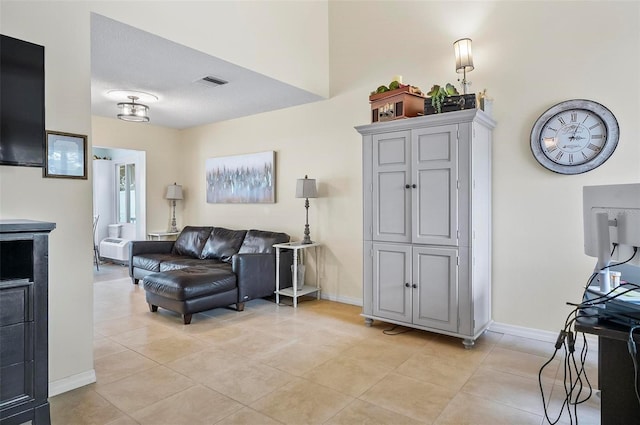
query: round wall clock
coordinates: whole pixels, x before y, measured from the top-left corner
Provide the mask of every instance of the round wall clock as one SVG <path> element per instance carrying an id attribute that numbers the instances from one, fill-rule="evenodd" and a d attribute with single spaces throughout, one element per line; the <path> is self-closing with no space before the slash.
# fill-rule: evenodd
<path id="1" fill-rule="evenodd" d="M 531 149 L 534 156 L 541 165 L 550 170 L 562 174 L 577 174 L 589 171 L 603 164 L 613 153 L 617 145 L 619 137 L 619 127 L 616 119 L 609 109 L 597 102 L 588 100 L 577 99 L 561 102 L 550 108 L 539 117 L 533 127 L 531 134 Z"/>

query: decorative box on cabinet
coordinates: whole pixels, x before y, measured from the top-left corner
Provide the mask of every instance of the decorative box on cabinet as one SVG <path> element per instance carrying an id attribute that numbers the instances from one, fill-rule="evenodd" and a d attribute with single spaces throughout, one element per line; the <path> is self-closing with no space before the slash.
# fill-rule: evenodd
<path id="1" fill-rule="evenodd" d="M 364 226 L 363 314 L 369 326 L 374 319 L 463 338 L 464 346 L 469 348 L 491 323 L 491 139 L 495 122 L 480 110 L 471 109 L 396 121 L 355 127 L 363 138 L 363 210 Z"/>
<path id="2" fill-rule="evenodd" d="M 31 421 L 34 425 L 50 424 L 48 396 L 48 328 L 47 324 L 48 298 L 48 235 L 55 227 L 54 223 L 25 220 L 0 220 L 0 424 L 5 425 L 21 424 Z"/>

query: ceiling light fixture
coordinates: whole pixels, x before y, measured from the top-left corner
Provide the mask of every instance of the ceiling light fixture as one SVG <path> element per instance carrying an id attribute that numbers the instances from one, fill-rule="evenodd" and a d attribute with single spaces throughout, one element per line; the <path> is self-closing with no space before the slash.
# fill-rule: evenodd
<path id="1" fill-rule="evenodd" d="M 121 102 L 116 105 L 121 109 L 121 113 L 117 115 L 118 119 L 131 122 L 147 122 L 150 120 L 148 116 L 148 111 L 149 109 L 147 105 L 141 104 L 136 102 L 139 98 L 136 96 L 127 96 L 132 102 Z"/>
<path id="2" fill-rule="evenodd" d="M 124 89 L 113 89 L 106 92 L 106 96 L 111 99 L 117 101 L 121 101 L 130 97 L 131 96 L 136 96 L 138 101 L 146 104 L 153 103 L 159 100 L 157 96 L 150 93 L 145 92 L 136 90 Z"/>

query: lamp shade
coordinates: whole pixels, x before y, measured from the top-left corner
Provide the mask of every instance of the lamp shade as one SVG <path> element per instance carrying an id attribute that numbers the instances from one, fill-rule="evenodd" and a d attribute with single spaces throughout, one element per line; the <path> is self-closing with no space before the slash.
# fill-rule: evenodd
<path id="1" fill-rule="evenodd" d="M 183 199 L 182 186 L 175 183 L 172 185 L 167 186 L 166 199 L 171 200 L 181 200 Z"/>
<path id="2" fill-rule="evenodd" d="M 459 73 L 472 71 L 474 69 L 471 46 L 472 40 L 468 38 L 464 38 L 454 42 L 454 48 L 456 63 L 456 72 Z"/>
<path id="3" fill-rule="evenodd" d="M 296 198 L 316 198 L 317 196 L 316 179 L 308 179 L 306 175 L 305 178 L 297 180 L 296 191 Z"/>

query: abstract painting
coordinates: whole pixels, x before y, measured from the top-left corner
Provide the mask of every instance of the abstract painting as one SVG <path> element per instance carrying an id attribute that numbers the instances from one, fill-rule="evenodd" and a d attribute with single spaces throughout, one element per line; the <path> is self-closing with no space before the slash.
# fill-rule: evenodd
<path id="1" fill-rule="evenodd" d="M 208 203 L 275 203 L 275 151 L 268 151 L 259 153 L 212 158 L 206 160 L 206 194 Z"/>

